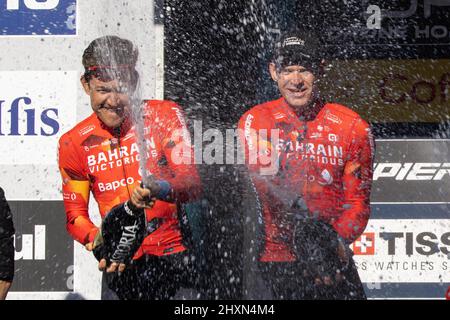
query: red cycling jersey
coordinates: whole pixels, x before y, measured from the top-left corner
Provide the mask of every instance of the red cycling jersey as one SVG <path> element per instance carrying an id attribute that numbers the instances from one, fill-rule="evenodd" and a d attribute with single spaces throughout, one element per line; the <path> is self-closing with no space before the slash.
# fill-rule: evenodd
<path id="1" fill-rule="evenodd" d="M 372 176 L 372 167 L 374 144 L 369 125 L 353 111 L 339 104 L 319 102 L 315 104 L 316 116 L 310 121 L 302 121 L 284 99 L 280 98 L 254 107 L 245 113 L 241 118 L 238 125 L 245 145 L 246 159 L 260 202 L 264 224 L 265 240 L 264 251 L 261 256 L 260 261 L 294 261 L 295 257 L 291 248 L 292 231 L 287 224 L 283 225 L 283 218 L 278 214 L 280 206 L 301 197 L 309 213 L 331 224 L 338 233 L 348 242 L 352 242 L 361 235 L 367 223 L 370 213 L 369 201 Z M 270 160 L 273 155 L 276 162 L 276 167 Z M 277 167 L 272 173 L 268 168 Z M 278 132 L 279 140 L 274 139 Z"/>
<path id="2" fill-rule="evenodd" d="M 62 178 L 63 195 L 67 219 L 67 229 L 74 239 L 83 244 L 93 241 L 98 229 L 89 218 L 88 210 L 89 196 L 91 191 L 98 204 L 100 213 L 103 218 L 112 207 L 129 199 L 133 188 L 141 183 L 139 168 L 140 155 L 134 126 L 128 117 L 117 131 L 107 128 L 96 115 L 92 114 L 61 137 L 59 141 L 59 165 Z M 146 168 L 157 179 L 165 180 L 169 182 L 179 201 L 194 200 L 199 194 L 199 177 L 193 163 L 193 152 L 184 117 L 179 107 L 174 102 L 152 100 L 145 103 L 144 116 L 144 130 L 148 162 Z M 159 256 L 184 251 L 176 204 L 157 200 L 153 208 L 145 210 L 147 219 L 156 223 L 149 223 L 150 233 L 136 253 L 134 260 L 146 253 Z"/>

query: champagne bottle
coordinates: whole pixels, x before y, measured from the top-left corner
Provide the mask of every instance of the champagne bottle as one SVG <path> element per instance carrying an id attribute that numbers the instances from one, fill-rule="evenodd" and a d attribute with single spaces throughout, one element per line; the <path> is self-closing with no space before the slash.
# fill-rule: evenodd
<path id="1" fill-rule="evenodd" d="M 108 263 L 113 262 L 128 264 L 131 260 L 137 250 L 141 245 L 146 235 L 146 219 L 144 209 L 136 208 L 129 200 L 112 208 L 110 212 L 105 217 L 102 223 L 98 236 L 94 242 L 94 255 L 99 260 L 106 259 Z"/>

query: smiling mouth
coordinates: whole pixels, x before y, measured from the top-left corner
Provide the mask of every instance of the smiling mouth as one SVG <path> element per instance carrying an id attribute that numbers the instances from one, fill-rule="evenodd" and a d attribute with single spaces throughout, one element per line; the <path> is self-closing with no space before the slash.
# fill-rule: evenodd
<path id="1" fill-rule="evenodd" d="M 303 88 L 289 89 L 287 90 L 295 97 L 299 97 L 299 98 L 304 96 L 308 90 L 306 87 L 301 87 Z"/>
<path id="2" fill-rule="evenodd" d="M 114 113 L 120 116 L 124 114 L 124 106 L 111 107 L 109 106 L 101 105 L 99 109 L 100 110 L 106 110 L 104 111 Z"/>

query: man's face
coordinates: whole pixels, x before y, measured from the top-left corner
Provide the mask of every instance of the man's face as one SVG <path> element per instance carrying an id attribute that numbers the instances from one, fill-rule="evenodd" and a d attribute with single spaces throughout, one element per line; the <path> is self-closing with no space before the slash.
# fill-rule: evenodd
<path id="1" fill-rule="evenodd" d="M 113 80 L 106 82 L 102 81 L 97 78 L 93 77 L 87 83 L 83 76 L 81 80 L 85 92 L 90 96 L 91 106 L 93 110 L 101 121 L 109 128 L 115 128 L 120 126 L 125 118 L 130 114 L 131 110 L 130 101 L 131 87 L 129 84 L 125 84 L 118 80 Z"/>
<path id="2" fill-rule="evenodd" d="M 313 99 L 315 77 L 311 70 L 299 65 L 286 66 L 278 69 L 274 63 L 270 63 L 269 68 L 273 80 L 276 81 L 280 92 L 290 106 L 296 109 L 300 109 L 309 105 Z"/>

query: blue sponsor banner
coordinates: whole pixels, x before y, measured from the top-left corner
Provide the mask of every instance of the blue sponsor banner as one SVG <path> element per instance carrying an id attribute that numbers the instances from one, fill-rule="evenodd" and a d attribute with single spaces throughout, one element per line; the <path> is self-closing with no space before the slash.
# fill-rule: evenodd
<path id="1" fill-rule="evenodd" d="M 431 203 L 415 203 L 401 204 L 395 203 L 393 204 L 371 204 L 371 214 L 370 219 L 450 219 L 450 203 L 439 203 L 435 204 Z"/>
<path id="2" fill-rule="evenodd" d="M 36 35 L 40 36 L 51 35 L 76 35 L 76 0 L 18 0 L 6 0 L 1 2 L 0 7 L 0 34 L 4 36 L 31 36 Z"/>
<path id="3" fill-rule="evenodd" d="M 366 295 L 370 299 L 404 299 L 408 298 L 417 299 L 445 299 L 446 290 L 450 287 L 450 283 L 445 281 L 440 282 L 417 282 L 363 283 Z M 417 220 L 430 219 L 437 220 L 442 219 L 443 221 L 450 220 L 450 203 L 410 203 L 371 203 L 371 220 L 383 219 L 390 220 L 404 219 L 411 220 Z M 443 258 L 442 263 L 446 271 L 450 264 L 450 260 Z M 437 236 L 435 240 L 436 247 L 439 244 Z M 441 245 L 447 249 L 449 245 L 445 243 Z M 392 258 L 394 262 L 395 255 L 393 253 Z M 430 234 L 429 230 L 423 229 Z M 418 260 L 417 265 L 421 264 Z M 450 254 L 447 258 L 450 259 Z"/>
<path id="4" fill-rule="evenodd" d="M 364 289 L 366 294 L 369 299 L 403 299 L 407 298 L 422 299 L 445 299 L 445 295 L 450 283 L 380 283 L 370 284 L 364 283 Z"/>

